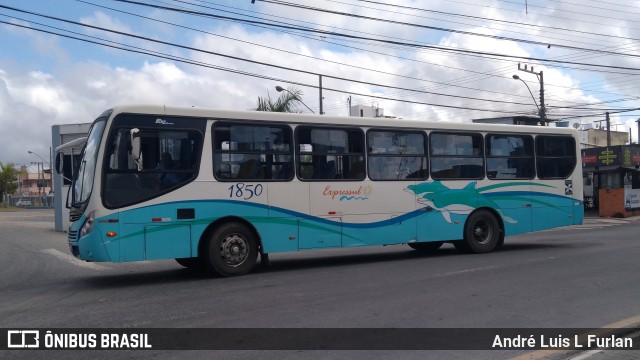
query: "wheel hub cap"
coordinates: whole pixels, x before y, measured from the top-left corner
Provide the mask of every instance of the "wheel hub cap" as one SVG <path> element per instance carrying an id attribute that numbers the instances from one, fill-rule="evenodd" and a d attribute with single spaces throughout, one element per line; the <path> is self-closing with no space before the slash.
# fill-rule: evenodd
<path id="1" fill-rule="evenodd" d="M 231 234 L 224 239 L 220 248 L 221 256 L 227 265 L 234 266 L 239 266 L 247 259 L 248 255 L 248 245 L 247 240 L 237 234 Z"/>

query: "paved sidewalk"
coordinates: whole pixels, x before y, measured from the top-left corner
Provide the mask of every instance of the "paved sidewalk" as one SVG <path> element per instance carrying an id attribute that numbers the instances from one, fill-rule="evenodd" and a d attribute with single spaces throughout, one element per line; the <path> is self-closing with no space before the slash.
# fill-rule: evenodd
<path id="1" fill-rule="evenodd" d="M 615 223 L 615 222 L 628 223 L 635 223 L 640 222 L 640 216 L 633 216 L 624 218 L 620 217 L 600 217 L 597 211 L 591 210 L 587 210 L 584 215 L 585 222 L 596 220 L 603 222 L 609 221 Z"/>

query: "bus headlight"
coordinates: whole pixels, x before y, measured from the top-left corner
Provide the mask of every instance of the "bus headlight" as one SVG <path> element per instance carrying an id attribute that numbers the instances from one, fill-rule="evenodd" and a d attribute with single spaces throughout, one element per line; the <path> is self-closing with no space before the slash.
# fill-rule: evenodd
<path id="1" fill-rule="evenodd" d="M 80 237 L 83 237 L 91 233 L 94 227 L 94 220 L 95 222 L 94 216 L 94 212 L 91 212 L 87 217 L 87 218 L 81 229 L 80 233 Z"/>

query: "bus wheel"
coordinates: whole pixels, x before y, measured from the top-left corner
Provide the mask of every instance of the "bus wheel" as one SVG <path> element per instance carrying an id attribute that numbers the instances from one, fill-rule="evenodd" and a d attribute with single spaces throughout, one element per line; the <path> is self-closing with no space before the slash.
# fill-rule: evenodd
<path id="1" fill-rule="evenodd" d="M 475 253 L 485 253 L 493 251 L 497 245 L 500 239 L 500 230 L 498 222 L 493 214 L 484 210 L 480 210 L 471 214 L 465 223 L 464 236 L 465 248 L 468 248 L 468 251 Z"/>
<path id="2" fill-rule="evenodd" d="M 423 252 L 433 252 L 439 249 L 443 244 L 444 243 L 440 241 L 436 241 L 434 242 L 422 242 L 408 243 L 409 247 L 410 247 L 415 250 L 417 250 Z"/>
<path id="3" fill-rule="evenodd" d="M 208 270 L 223 276 L 229 276 L 242 275 L 248 273 L 254 266 L 256 262 L 258 253 L 258 245 L 254 234 L 244 225 L 237 223 L 225 223 L 216 229 L 213 233 L 207 244 L 204 263 Z"/>
<path id="4" fill-rule="evenodd" d="M 198 268 L 201 264 L 200 259 L 196 257 L 192 258 L 175 258 L 176 262 L 186 268 Z"/>

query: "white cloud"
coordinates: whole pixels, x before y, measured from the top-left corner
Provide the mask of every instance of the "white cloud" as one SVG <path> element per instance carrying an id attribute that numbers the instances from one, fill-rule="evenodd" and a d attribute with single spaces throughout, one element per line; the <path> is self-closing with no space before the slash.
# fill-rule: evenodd
<path id="1" fill-rule="evenodd" d="M 132 33 L 134 32 L 130 26 L 100 11 L 96 11 L 90 16 L 84 17 L 80 19 L 80 22 L 89 25 L 125 33 Z M 124 36 L 110 32 L 107 32 L 88 27 L 85 30 L 90 34 L 110 38 L 111 40 L 120 41 L 124 39 Z"/>

